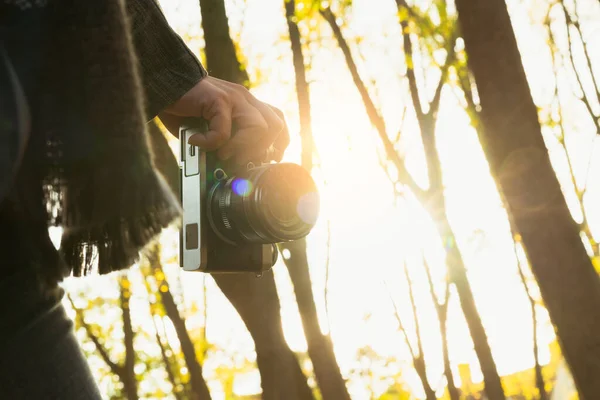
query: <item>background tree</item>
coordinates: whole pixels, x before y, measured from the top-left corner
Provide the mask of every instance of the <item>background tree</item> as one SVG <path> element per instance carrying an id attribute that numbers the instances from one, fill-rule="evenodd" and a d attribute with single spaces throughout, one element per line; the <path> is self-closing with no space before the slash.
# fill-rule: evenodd
<path id="1" fill-rule="evenodd" d="M 322 182 L 323 213 L 336 238 L 331 249 L 331 278 L 323 239 L 294 242 L 281 247 L 291 280 L 277 271 L 260 279 L 242 277 L 220 282 L 251 333 L 255 348 L 206 274 L 178 272 L 175 232 L 167 229 L 154 253 L 161 267 L 152 269 L 146 260 L 129 272 L 128 323 L 123 324 L 123 298 L 117 274 L 66 287 L 91 331 L 111 362 L 124 366 L 127 352 L 134 353 L 135 396 L 142 398 L 189 399 L 195 396 L 182 346 L 202 369 L 214 397 L 230 399 L 285 398 L 367 398 L 393 400 L 414 398 L 487 399 L 474 356 L 483 354 L 463 316 L 477 310 L 487 331 L 506 398 L 533 399 L 570 399 L 574 390 L 567 367 L 554 339 L 555 332 L 529 270 L 529 250 L 515 223 L 512 228 L 476 135 L 485 146 L 488 134 L 482 121 L 483 92 L 469 65 L 455 6 L 440 0 L 379 2 L 341 0 L 326 2 L 310 0 L 250 2 L 245 0 L 201 1 L 209 74 L 241 83 L 287 111 L 294 136 L 289 151 L 301 150 L 300 161 Z M 580 234 L 593 265 L 598 269 L 598 166 L 593 157 L 598 129 L 598 52 L 593 45 L 600 32 L 594 29 L 600 17 L 600 4 L 595 0 L 508 2 L 517 37 L 542 126 L 543 139 L 570 211 L 575 234 Z M 76 316 L 77 333 L 105 397 L 121 400 L 128 396 L 122 379 L 113 373 Z M 162 1 L 168 18 L 195 52 L 203 46 L 198 1 Z M 177 193 L 179 172 L 175 157 L 159 127 L 149 125 L 156 164 Z M 516 149 L 495 138 L 507 155 L 500 171 L 519 170 L 520 157 L 535 161 L 536 148 Z M 524 93 L 501 83 L 492 88 L 508 92 L 498 119 L 521 115 L 506 111 L 525 103 L 513 93 Z M 561 214 L 556 226 L 536 243 L 554 255 L 561 254 L 554 241 L 569 213 Z M 392 282 L 400 288 L 391 292 L 407 346 L 400 342 L 383 288 Z M 596 324 L 583 315 L 592 308 L 575 308 L 581 337 L 595 334 Z M 325 303 L 329 332 L 323 335 L 317 316 L 325 272 Z M 472 287 L 471 306 L 456 288 L 465 281 Z M 554 213 L 543 210 L 520 219 L 529 223 L 539 216 L 554 221 Z M 169 308 L 182 336 L 169 317 L 159 288 L 166 289 L 171 299 Z M 538 269 L 547 281 L 556 265 L 539 265 Z M 571 274 L 571 253 L 556 261 Z M 301 347 L 306 337 L 307 351 L 294 355 L 288 343 Z M 482 362 L 488 392 L 493 371 Z M 528 193 L 511 201 L 531 204 L 533 197 Z M 208 337 L 206 326 L 206 297 L 211 304 Z M 590 298 L 583 287 L 569 297 Z M 452 372 L 458 368 L 461 380 L 459 392 Z M 499 31 L 486 22 L 481 34 Z M 592 354 L 572 345 L 570 354 Z M 502 51 L 503 47 L 486 40 L 486 46 Z M 327 6 L 331 14 L 324 17 L 317 11 Z M 492 133 L 515 125 L 512 119 Z M 131 325 L 126 340 L 123 325 Z"/>
<path id="2" fill-rule="evenodd" d="M 542 136 L 536 108 L 533 102 L 506 6 L 502 0 L 492 0 L 483 4 L 458 0 L 457 8 L 470 68 L 474 76 L 480 100 L 483 127 L 481 141 L 492 171 L 509 212 L 521 236 L 544 300 L 559 337 L 565 357 L 570 365 L 581 399 L 593 399 L 600 391 L 600 382 L 595 378 L 600 372 L 599 355 L 594 355 L 600 347 L 598 335 L 600 328 L 600 317 L 597 312 L 600 305 L 600 281 L 582 243 L 577 226 L 572 219 L 551 164 Z"/>
<path id="3" fill-rule="evenodd" d="M 260 279 L 250 274 L 214 274 L 213 278 L 221 290 L 237 310 L 254 340 L 257 354 L 257 362 L 260 372 L 264 399 L 312 399 L 313 395 L 302 372 L 295 356 L 286 342 L 283 333 L 280 312 L 280 305 L 272 269 L 262 275 Z M 237 57 L 234 45 L 229 33 L 228 21 L 224 1 L 201 0 L 200 5 L 206 48 L 206 66 L 212 76 L 249 87 L 249 79 Z"/>
<path id="4" fill-rule="evenodd" d="M 130 282 L 125 274 L 121 274 L 118 279 L 119 289 L 119 299 L 118 303 L 121 310 L 124 348 L 125 348 L 124 360 L 120 362 L 113 361 L 105 343 L 101 339 L 102 335 L 97 328 L 87 323 L 82 310 L 76 306 L 70 295 L 66 295 L 73 309 L 76 313 L 76 323 L 84 328 L 87 335 L 94 345 L 96 350 L 114 375 L 117 376 L 123 385 L 125 397 L 129 400 L 136 400 L 139 398 L 138 394 L 136 374 L 134 368 L 135 367 L 136 355 L 133 342 L 134 340 L 134 331 L 132 326 L 130 306 L 129 300 L 131 296 L 130 286 Z"/>
<path id="5" fill-rule="evenodd" d="M 549 5 L 544 23 L 547 33 L 548 44 L 551 52 L 554 75 L 554 93 L 551 102 L 540 116 L 542 125 L 551 129 L 555 133 L 555 137 L 565 156 L 571 185 L 579 207 L 580 220 L 578 226 L 588 241 L 591 252 L 596 269 L 600 272 L 600 246 L 591 231 L 589 213 L 589 206 L 586 202 L 586 197 L 591 179 L 590 168 L 592 161 L 592 154 L 590 153 L 586 169 L 583 174 L 576 174 L 573 152 L 569 142 L 571 138 L 567 133 L 570 129 L 564 115 L 565 101 L 567 97 L 575 97 L 578 103 L 582 104 L 585 111 L 585 116 L 595 131 L 590 142 L 592 146 L 600 134 L 600 119 L 598 113 L 593 110 L 600 105 L 600 89 L 589 49 L 589 40 L 584 40 L 584 35 L 580 22 L 579 9 L 581 1 L 574 1 L 570 10 L 562 0 Z M 574 82 L 565 94 L 566 88 L 558 82 L 571 76 L 575 77 L 569 82 Z M 567 44 L 560 47 L 557 42 L 559 37 L 563 37 Z M 582 56 L 576 57 L 577 45 L 584 51 Z"/>
<path id="6" fill-rule="evenodd" d="M 308 260 L 306 238 L 291 242 L 281 243 L 279 247 L 292 282 L 308 346 L 308 353 L 312 362 L 316 379 L 324 400 L 342 400 L 350 398 L 333 350 L 333 345 L 329 335 L 323 335 L 319 322 L 312 285 Z M 305 62 L 303 54 L 301 37 L 297 22 L 295 0 L 285 0 L 284 5 L 293 59 L 296 92 L 300 122 L 301 156 L 301 164 L 307 171 L 312 172 L 313 167 L 314 143 L 311 124 L 312 124 L 309 85 L 307 81 Z"/>
<path id="7" fill-rule="evenodd" d="M 336 20 L 336 16 L 329 7 L 319 11 L 329 24 L 343 53 L 370 120 L 377 130 L 384 147 L 386 156 L 397 171 L 398 182 L 407 186 L 428 212 L 435 223 L 446 250 L 446 261 L 451 281 L 457 289 L 462 310 L 465 316 L 484 378 L 487 396 L 493 400 L 501 400 L 505 398 L 501 383 L 482 322 L 477 309 L 460 250 L 456 244 L 456 238 L 448 218 L 444 194 L 441 165 L 436 146 L 435 130 L 437 114 L 440 104 L 442 92 L 448 70 L 454 59 L 455 39 L 455 31 L 451 21 L 443 21 L 447 25 L 440 24 L 438 35 L 442 37 L 442 48 L 446 53 L 446 60 L 441 69 L 441 75 L 432 100 L 428 104 L 426 113 L 420 99 L 427 97 L 419 91 L 413 66 L 414 51 L 410 35 L 409 16 L 421 18 L 412 20 L 413 25 L 427 21 L 427 17 L 400 0 L 398 4 L 403 37 L 404 51 L 407 69 L 406 73 L 413 107 L 419 126 L 426 158 L 429 183 L 428 189 L 424 190 L 417 184 L 408 171 L 403 160 L 389 136 L 385 121 L 378 111 L 359 73 L 351 51 Z M 445 3 L 440 4 L 441 9 L 445 11 Z M 434 26 L 429 20 L 428 26 Z"/>
<path id="8" fill-rule="evenodd" d="M 395 316 L 397 320 L 399 329 L 403 336 L 411 357 L 413 365 L 421 383 L 427 400 L 435 400 L 437 397 L 435 391 L 429 382 L 427 375 L 427 368 L 425 358 L 425 353 L 423 345 L 420 324 L 417 311 L 412 281 L 409 274 L 406 262 L 404 262 L 403 271 L 408 287 L 409 297 L 415 329 L 415 334 L 417 345 L 415 349 L 410 340 L 409 335 L 394 299 L 390 295 L 392 304 L 394 306 Z"/>
<path id="9" fill-rule="evenodd" d="M 183 400 L 185 396 L 191 397 L 188 390 L 185 390 L 184 384 L 179 372 L 179 364 L 177 360 L 174 360 L 172 348 L 169 343 L 165 333 L 166 330 L 162 314 L 164 310 L 159 311 L 159 307 L 156 301 L 150 299 L 151 288 L 147 280 L 145 280 L 149 298 L 148 302 L 149 304 L 150 315 L 152 319 L 155 331 L 156 342 L 158 343 L 164 368 L 167 374 L 168 379 L 172 387 L 172 392 L 176 400 Z M 158 318 L 162 323 L 162 334 L 157 321 Z"/>
<path id="10" fill-rule="evenodd" d="M 537 304 L 536 300 L 531 292 L 527 278 L 525 274 L 525 265 L 523 265 L 519 256 L 519 247 L 521 244 L 521 236 L 513 232 L 513 236 L 515 241 L 515 258 L 517 259 L 518 271 L 529 301 L 531 310 L 533 333 L 533 346 L 534 362 L 535 380 L 538 391 L 539 400 L 548 400 L 548 395 L 542 369 L 539 358 L 539 349 L 538 332 L 537 328 L 538 324 L 537 313 Z"/>
<path id="11" fill-rule="evenodd" d="M 166 317 L 171 321 L 177 334 L 187 369 L 189 374 L 192 398 L 196 400 L 212 399 L 208 387 L 202 373 L 202 367 L 198 359 L 196 348 L 185 325 L 185 321 L 180 314 L 171 292 L 160 262 L 160 248 L 158 244 L 154 244 L 150 250 L 147 257 L 150 268 L 151 275 L 155 282 L 155 291 L 160 296 L 162 304 L 164 308 Z"/>

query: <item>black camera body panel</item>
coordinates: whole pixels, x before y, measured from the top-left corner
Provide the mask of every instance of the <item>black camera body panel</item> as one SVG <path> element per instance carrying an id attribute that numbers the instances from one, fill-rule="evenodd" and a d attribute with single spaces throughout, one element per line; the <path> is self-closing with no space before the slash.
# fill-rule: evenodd
<path id="1" fill-rule="evenodd" d="M 208 206 L 210 190 L 217 184 L 219 179 L 223 179 L 223 173 L 233 175 L 238 172 L 219 161 L 214 152 L 206 152 L 188 144 L 188 140 L 191 135 L 199 133 L 204 133 L 209 129 L 206 121 L 202 119 L 189 119 L 180 128 L 180 197 L 183 208 L 183 218 L 180 233 L 180 267 L 187 271 L 199 271 L 207 273 L 224 273 L 247 272 L 259 274 L 271 268 L 277 260 L 277 247 L 272 244 L 250 243 L 229 243 L 212 230 Z"/>

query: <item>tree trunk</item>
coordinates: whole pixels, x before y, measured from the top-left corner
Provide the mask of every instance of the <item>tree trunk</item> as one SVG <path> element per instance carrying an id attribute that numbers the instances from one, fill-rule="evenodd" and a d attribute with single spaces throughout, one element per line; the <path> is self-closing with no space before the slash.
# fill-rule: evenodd
<path id="1" fill-rule="evenodd" d="M 426 400 L 436 400 L 436 394 L 428 380 L 427 374 L 427 370 L 420 326 L 417 307 L 414 294 L 413 282 L 410 277 L 406 263 L 407 262 L 403 262 L 403 271 L 408 287 L 409 298 L 411 306 L 413 320 L 415 324 L 415 334 L 417 342 L 417 353 L 410 351 L 413 359 L 413 365 L 420 379 L 426 396 Z"/>
<path id="2" fill-rule="evenodd" d="M 196 351 L 188 331 L 186 327 L 184 319 L 180 315 L 166 279 L 157 279 L 158 290 L 167 316 L 172 322 L 179 340 L 184 358 L 190 377 L 190 383 L 192 391 L 196 400 L 207 400 L 211 398 L 206 382 L 203 377 L 202 372 L 202 368 L 197 358 Z M 158 257 L 158 250 L 155 250 L 148 258 L 152 269 L 156 272 L 160 272 L 160 276 L 164 276 Z"/>
<path id="3" fill-rule="evenodd" d="M 449 396 L 451 400 L 460 400 L 460 393 L 455 384 L 451 367 L 449 356 L 448 346 L 447 329 L 447 318 L 440 318 L 439 321 L 441 336 L 443 357 L 444 373 L 446 377 L 447 383 L 447 388 Z"/>
<path id="4" fill-rule="evenodd" d="M 313 293 L 309 267 L 306 251 L 306 241 L 304 238 L 294 242 L 281 244 L 280 249 L 288 249 L 290 256 L 283 259 L 292 281 L 308 347 L 308 353 L 313 365 L 316 379 L 324 400 L 337 400 L 350 399 L 348 392 L 333 350 L 333 346 L 329 336 L 322 333 L 320 327 Z M 284 4 L 294 65 L 296 90 L 300 123 L 301 153 L 301 165 L 308 171 L 312 171 L 314 147 L 311 123 L 311 112 L 309 86 L 306 77 L 306 71 L 299 29 L 295 19 L 295 0 L 285 0 Z"/>
<path id="5" fill-rule="evenodd" d="M 295 355 L 288 346 L 283 334 L 279 300 L 272 269 L 258 278 L 252 275 L 234 275 L 230 274 L 214 275 L 215 280 L 220 288 L 238 312 L 256 344 L 257 362 L 261 377 L 262 395 L 264 400 L 277 400 L 281 399 L 292 400 L 314 399 L 312 392 L 302 371 Z"/>
<path id="6" fill-rule="evenodd" d="M 481 133 L 482 144 L 505 204 L 520 234 L 543 298 L 556 331 L 581 399 L 591 400 L 600 397 L 600 311 L 600 281 L 586 252 L 577 227 L 571 216 L 549 158 L 541 133 L 536 107 L 532 99 L 506 5 L 503 0 L 489 0 L 484 2 L 457 0 L 457 8 L 470 67 L 476 82 L 481 105 L 481 117 L 484 128 Z"/>
<path id="7" fill-rule="evenodd" d="M 432 302 L 435 306 L 441 337 L 444 372 L 447 382 L 447 388 L 450 400 L 459 400 L 460 395 L 458 390 L 455 385 L 453 374 L 451 367 L 447 334 L 447 329 L 448 309 L 450 297 L 450 285 L 451 283 L 449 277 L 446 277 L 445 297 L 441 304 L 436 293 L 430 269 L 425 257 L 423 257 L 423 264 L 426 274 L 428 282 L 430 295 Z"/>
<path id="8" fill-rule="evenodd" d="M 169 381 L 172 385 L 173 389 L 173 394 L 177 400 L 183 400 L 182 394 L 178 389 L 178 382 L 171 366 L 171 360 L 167 354 L 167 350 L 165 346 L 162 341 L 162 339 L 158 330 L 158 326 L 154 320 L 155 316 L 153 314 L 152 316 L 156 333 L 156 339 L 161 351 L 161 355 Z"/>
<path id="9" fill-rule="evenodd" d="M 533 330 L 533 341 L 534 345 L 533 347 L 535 364 L 534 365 L 535 371 L 536 385 L 538 389 L 539 400 L 548 400 L 548 395 L 545 386 L 545 382 L 542 371 L 542 368 L 539 361 L 539 351 L 537 335 L 537 321 L 535 309 L 535 303 L 532 303 L 531 308 L 532 308 Z"/>
<path id="10" fill-rule="evenodd" d="M 289 250 L 289 258 L 284 259 L 292 281 L 308 347 L 308 353 L 313 365 L 316 378 L 324 400 L 341 400 L 350 398 L 333 351 L 333 346 L 329 336 L 323 335 L 319 324 L 316 306 L 314 300 L 306 252 L 306 240 L 300 240 L 281 244 L 281 248 Z"/>
<path id="11" fill-rule="evenodd" d="M 514 227 L 514 222 L 510 221 L 512 237 L 515 243 L 514 247 L 515 253 L 515 257 L 517 261 L 518 271 L 519 275 L 530 304 L 532 324 L 532 331 L 534 362 L 535 379 L 539 394 L 539 400 L 548 400 L 548 395 L 545 388 L 545 383 L 542 372 L 542 368 L 539 362 L 539 352 L 537 328 L 537 321 L 536 302 L 529 289 L 521 261 L 520 261 L 517 249 L 517 243 L 519 243 Z"/>
<path id="12" fill-rule="evenodd" d="M 124 274 L 120 279 L 119 285 L 120 287 L 120 303 L 122 314 L 124 336 L 125 356 L 125 360 L 122 366 L 122 378 L 126 394 L 128 400 L 136 400 L 139 398 L 137 392 L 137 379 L 134 371 L 135 363 L 134 335 L 131 319 L 130 306 L 129 300 L 131 296 L 130 287 L 130 283 L 127 277 Z"/>
<path id="13" fill-rule="evenodd" d="M 449 273 L 459 295 L 460 304 L 469 329 L 484 378 L 485 390 L 489 400 L 504 400 L 505 396 L 482 322 L 476 307 L 464 263 L 456 243 L 453 232 L 447 218 L 447 213 L 442 184 L 441 168 L 435 145 L 435 122 L 433 118 L 439 105 L 443 81 L 440 82 L 428 113 L 424 113 L 420 106 L 414 74 L 408 76 L 414 108 L 419 118 L 422 138 L 427 160 L 430 188 L 426 191 L 422 190 L 411 176 L 388 136 L 384 119 L 379 114 L 358 71 L 350 50 L 332 11 L 328 8 L 320 11 L 332 29 L 345 58 L 355 84 L 361 96 L 370 120 L 377 130 L 386 150 L 386 155 L 398 171 L 399 181 L 408 186 L 427 210 L 436 225 L 444 244 L 452 244 L 446 248 L 446 262 Z M 405 46 L 410 46 L 410 42 L 405 38 Z"/>
<path id="14" fill-rule="evenodd" d="M 477 309 L 462 256 L 456 244 L 456 240 L 445 213 L 437 222 L 438 231 L 446 247 L 446 256 L 450 274 L 450 278 L 457 290 L 462 311 L 465 317 L 474 345 L 474 349 L 478 359 L 484 380 L 485 391 L 487 396 L 490 400 L 504 400 L 505 396 L 501 382 L 481 318 Z"/>
<path id="15" fill-rule="evenodd" d="M 268 271 L 259 279 L 254 276 L 243 274 L 216 274 L 212 276 L 219 287 L 238 312 L 254 340 L 257 354 L 257 362 L 261 377 L 261 383 L 264 400 L 274 399 L 313 399 L 313 395 L 296 357 L 289 347 L 283 335 L 279 300 L 272 271 Z M 211 75 L 227 81 L 249 86 L 249 80 L 246 72 L 237 57 L 234 44 L 230 36 L 227 16 L 223 0 L 200 0 L 203 27 L 206 46 L 206 64 Z"/>
<path id="16" fill-rule="evenodd" d="M 224 0 L 199 0 L 202 19 L 202 25 L 204 33 L 206 62 L 206 68 L 210 75 L 224 80 L 244 85 L 244 86 L 249 87 L 249 79 L 244 67 L 238 60 L 234 43 L 230 36 L 228 21 Z"/>
<path id="17" fill-rule="evenodd" d="M 313 161 L 314 143 L 313 143 L 311 110 L 309 88 L 306 78 L 306 71 L 304 57 L 302 51 L 301 37 L 297 23 L 295 21 L 295 0 L 284 0 L 285 9 L 291 47 L 292 51 L 295 76 L 295 82 L 298 105 L 300 127 L 301 149 L 301 164 L 307 171 L 311 171 L 313 166 Z"/>

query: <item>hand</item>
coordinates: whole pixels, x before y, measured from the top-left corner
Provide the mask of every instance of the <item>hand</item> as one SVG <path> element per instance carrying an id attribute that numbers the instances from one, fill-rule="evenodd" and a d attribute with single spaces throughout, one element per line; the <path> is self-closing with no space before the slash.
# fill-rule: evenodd
<path id="1" fill-rule="evenodd" d="M 243 86 L 235 84 L 212 77 L 205 77 L 176 102 L 159 114 L 159 118 L 173 135 L 178 136 L 180 124 L 185 117 L 202 117 L 210 123 L 208 132 L 191 136 L 188 142 L 208 151 L 217 150 L 218 157 L 224 160 L 231 159 L 242 166 L 250 161 L 262 160 L 267 161 L 273 160 L 280 161 L 289 143 L 289 134 L 283 113 L 278 109 L 258 100 Z M 231 138 L 232 120 L 236 125 L 236 134 Z"/>

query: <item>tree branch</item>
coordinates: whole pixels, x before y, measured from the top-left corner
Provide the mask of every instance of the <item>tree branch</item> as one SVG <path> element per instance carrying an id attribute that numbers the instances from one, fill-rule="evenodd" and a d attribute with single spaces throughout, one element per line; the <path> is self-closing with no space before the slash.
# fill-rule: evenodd
<path id="1" fill-rule="evenodd" d="M 468 70 L 463 73 L 458 72 L 459 77 L 458 80 L 460 87 L 463 92 L 467 106 L 467 111 L 471 112 L 477 115 L 477 111 L 472 89 L 472 85 L 468 74 L 469 74 Z"/>
<path id="2" fill-rule="evenodd" d="M 94 344 L 98 352 L 103 360 L 109 367 L 114 374 L 118 376 L 122 381 L 123 368 L 119 365 L 112 361 L 106 350 L 100 342 L 99 338 L 95 335 L 91 328 L 86 322 L 83 316 L 83 312 L 75 306 L 74 302 L 69 294 L 66 295 L 72 307 L 75 311 L 78 319 L 81 325 L 85 329 L 86 333 L 90 339 Z"/>
<path id="3" fill-rule="evenodd" d="M 587 67 L 590 73 L 596 96 L 596 101 L 600 104 L 600 88 L 597 81 L 596 77 L 594 73 L 590 55 L 589 56 L 588 46 L 587 42 L 584 40 L 582 31 L 580 26 L 579 19 L 579 14 L 577 10 L 577 4 L 575 1 L 574 7 L 574 11 L 575 17 L 572 21 L 573 25 L 576 29 L 579 35 L 582 45 Z"/>
<path id="4" fill-rule="evenodd" d="M 349 47 L 336 20 L 336 15 L 328 8 L 318 10 L 331 28 L 340 48 L 342 51 L 356 87 L 358 90 L 366 109 L 369 118 L 373 126 L 377 129 L 379 136 L 383 143 L 386 155 L 398 170 L 399 180 L 413 191 L 417 197 L 423 198 L 425 193 L 414 180 L 406 168 L 404 161 L 398 154 L 393 144 L 387 134 L 384 119 L 379 114 L 360 76 Z"/>
<path id="5" fill-rule="evenodd" d="M 410 354 L 414 364 L 415 360 L 417 360 L 417 356 L 411 344 L 406 330 L 402 322 L 399 311 L 395 302 L 388 287 L 388 295 L 393 306 L 394 310 L 394 314 L 397 321 L 399 325 L 399 328 L 403 335 Z M 387 283 L 386 286 L 387 289 Z"/>
<path id="6" fill-rule="evenodd" d="M 556 50 L 556 45 L 553 33 L 548 22 L 546 22 L 550 45 L 554 76 L 554 98 L 557 106 L 559 134 L 558 141 L 564 152 L 567 162 L 571 183 L 574 189 L 582 215 L 582 222 L 579 224 L 581 229 L 585 234 L 590 242 L 594 256 L 600 255 L 600 249 L 598 245 L 595 241 L 589 227 L 589 221 L 587 211 L 583 200 L 588 187 L 588 175 L 584 181 L 583 187 L 579 189 L 576 178 L 571 155 L 568 150 L 566 144 L 566 131 L 562 111 L 562 107 L 560 99 L 558 81 L 558 68 L 556 58 L 559 57 Z M 588 172 L 592 161 L 592 157 L 590 157 L 588 163 Z"/>
<path id="7" fill-rule="evenodd" d="M 418 318 L 418 316 L 412 283 L 408 270 L 406 262 L 404 262 L 403 268 L 406 281 L 407 281 L 409 291 L 409 295 L 413 317 L 415 322 L 415 329 L 417 340 L 417 348 L 419 353 L 418 358 L 422 359 L 423 367 L 425 369 L 424 355 L 421 335 L 420 330 L 420 324 Z"/>
<path id="8" fill-rule="evenodd" d="M 437 119 L 437 115 L 441 101 L 441 94 L 443 87 L 447 80 L 448 72 L 450 67 L 454 62 L 456 58 L 456 54 L 455 50 L 457 37 L 457 29 L 454 29 L 453 33 L 450 38 L 448 47 L 446 49 L 446 59 L 444 63 L 441 67 L 441 72 L 440 79 L 436 88 L 434 96 L 430 104 L 430 108 L 428 112 L 432 117 Z"/>
<path id="9" fill-rule="evenodd" d="M 563 12 L 566 22 L 566 26 L 568 45 L 569 58 L 571 66 L 573 70 L 578 84 L 578 88 L 582 95 L 578 97 L 584 104 L 588 112 L 596 127 L 596 133 L 600 135 L 600 122 L 593 111 L 587 94 L 584 88 L 581 77 L 580 73 L 577 68 L 575 62 L 573 50 L 573 41 L 572 36 L 570 30 L 570 26 L 573 26 L 573 22 L 563 2 L 560 2 L 561 8 Z M 589 72 L 593 74 L 593 70 Z"/>
<path id="10" fill-rule="evenodd" d="M 126 275 L 122 275 L 119 280 L 120 296 L 120 304 L 123 315 L 122 314 L 124 336 L 125 354 L 125 359 L 123 367 L 124 372 L 128 375 L 130 384 L 136 382 L 134 369 L 136 357 L 134 346 L 134 332 L 131 319 L 130 302 L 129 300 L 131 296 L 130 283 Z M 133 390 L 136 388 L 130 388 Z"/>

